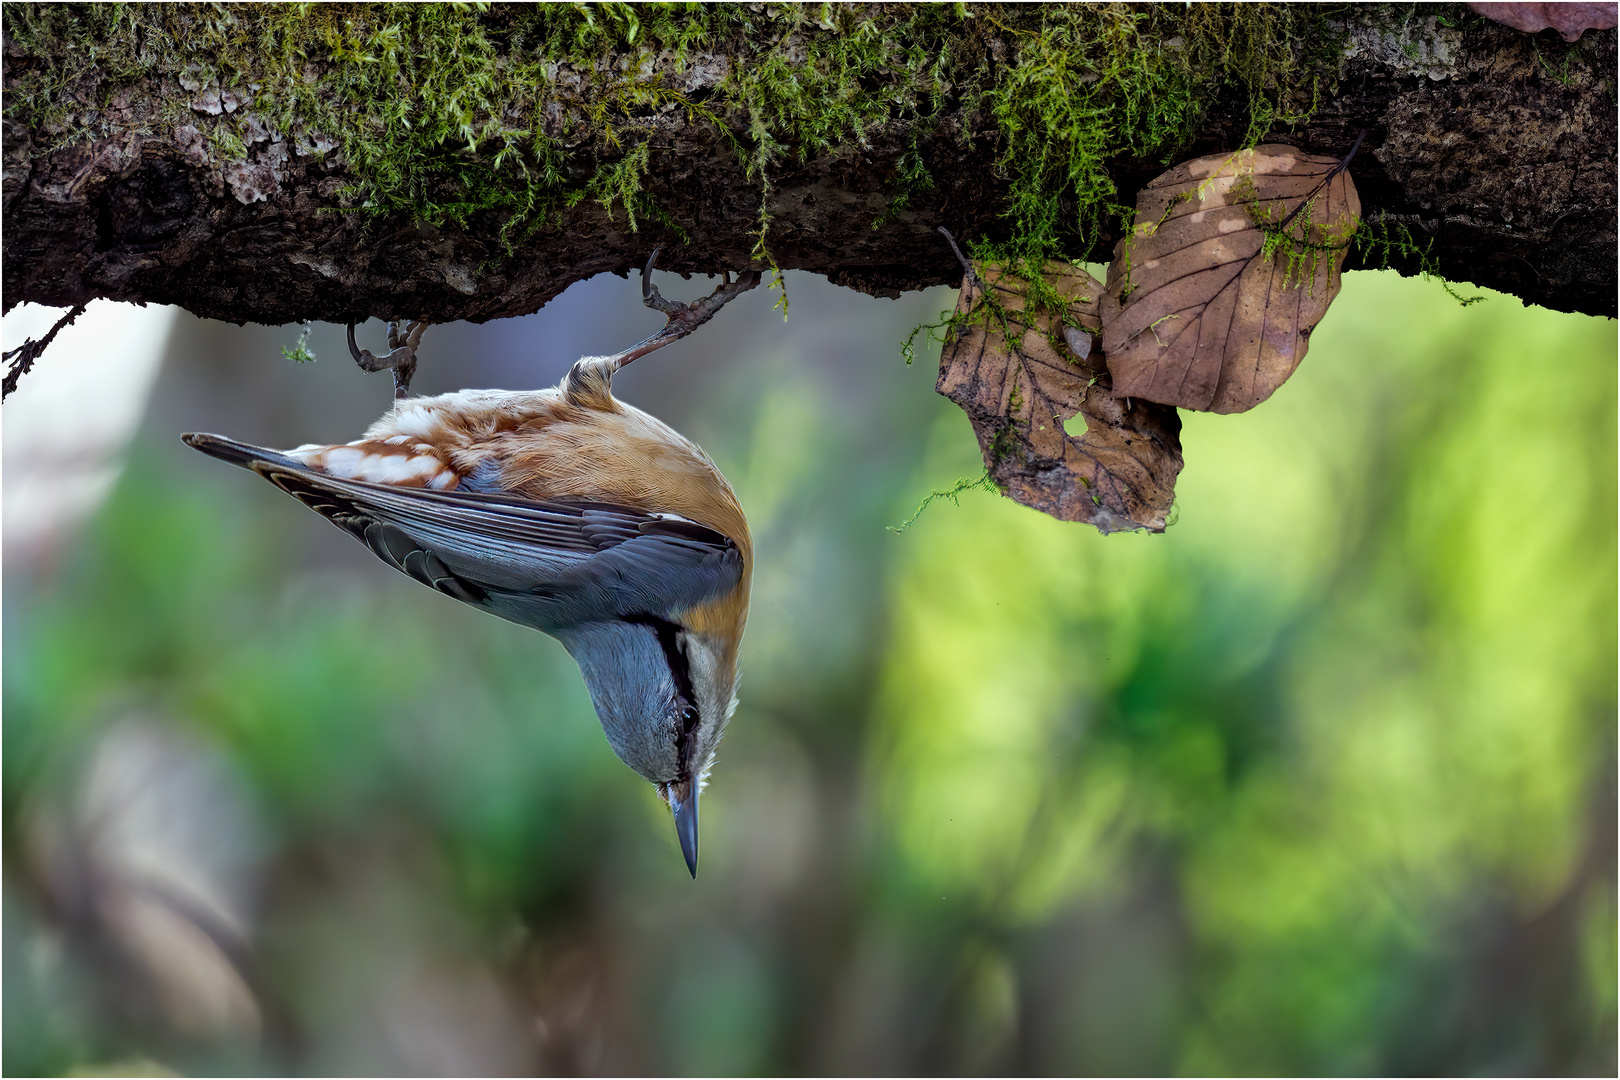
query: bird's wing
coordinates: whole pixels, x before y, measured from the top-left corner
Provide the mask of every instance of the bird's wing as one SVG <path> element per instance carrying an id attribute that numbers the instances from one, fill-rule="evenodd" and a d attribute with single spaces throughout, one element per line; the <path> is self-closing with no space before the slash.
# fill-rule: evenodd
<path id="1" fill-rule="evenodd" d="M 652 514 L 613 503 L 536 501 L 507 496 L 407 487 L 338 478 L 316 472 L 284 454 L 209 435 L 187 435 L 184 441 L 202 451 L 254 470 L 358 539 L 388 564 L 449 595 L 542 630 L 598 619 L 642 615 L 665 618 L 731 590 L 741 578 L 743 567 L 738 547 L 721 533 L 676 515 Z"/>

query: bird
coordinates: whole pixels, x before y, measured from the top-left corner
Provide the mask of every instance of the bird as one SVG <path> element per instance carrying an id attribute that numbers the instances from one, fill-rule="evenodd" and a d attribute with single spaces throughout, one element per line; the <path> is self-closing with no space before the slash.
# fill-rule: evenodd
<path id="1" fill-rule="evenodd" d="M 690 333 L 735 296 L 759 283 L 758 271 L 746 271 L 689 305 L 663 299 L 651 281 L 657 247 L 643 271 L 643 302 L 669 316 L 664 329 L 620 354 L 581 357 L 556 387 L 532 391 L 467 390 L 424 398 L 408 394 L 424 323 L 389 326 L 392 351 L 381 358 L 357 347 L 349 324 L 350 351 L 363 371 L 393 370 L 395 403 L 358 441 L 277 451 L 206 433 L 183 434 L 184 443 L 221 460 L 253 470 L 363 543 L 384 562 L 450 597 L 556 638 L 576 661 L 609 744 L 623 762 L 652 784 L 670 809 L 687 869 L 697 877 L 698 803 L 724 729 L 735 708 L 740 646 L 748 614 L 753 553 L 746 515 L 730 484 L 703 450 L 658 419 L 612 396 L 612 375 L 628 363 Z"/>

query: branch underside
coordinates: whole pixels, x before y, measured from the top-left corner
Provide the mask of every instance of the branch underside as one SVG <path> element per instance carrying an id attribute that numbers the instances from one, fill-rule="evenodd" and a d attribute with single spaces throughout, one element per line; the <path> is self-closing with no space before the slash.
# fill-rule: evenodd
<path id="1" fill-rule="evenodd" d="M 581 75 L 563 66 L 531 105 L 539 117 L 583 117 L 584 128 L 552 123 L 562 160 L 548 163 L 568 194 L 515 230 L 513 211 L 479 210 L 457 217 L 366 208 L 361 153 L 316 132 L 283 131 L 256 118 L 256 90 L 167 74 L 161 52 L 143 70 L 106 64 L 57 90 L 50 119 L 25 92 L 50 64 L 37 35 L 22 44 L 7 5 L 3 195 L 4 301 L 72 306 L 96 298 L 177 304 L 203 317 L 278 324 L 307 320 L 413 319 L 478 321 L 533 312 L 574 282 L 602 272 L 629 273 L 662 243 L 661 267 L 683 273 L 802 268 L 877 296 L 961 280 L 956 258 L 934 230 L 944 224 L 962 239 L 1014 240 L 1006 133 L 952 74 L 1005 71 L 1025 38 L 994 26 L 994 11 L 972 7 L 955 31 L 938 16 L 939 41 L 916 46 L 953 58 L 927 115 L 903 110 L 821 150 L 755 153 L 771 119 L 705 108 L 751 60 L 737 41 L 716 41 L 680 56 L 626 45 Z M 1352 254 L 1346 270 L 1387 264 L 1407 273 L 1435 266 L 1446 278 L 1488 286 L 1555 309 L 1615 315 L 1615 31 L 1591 31 L 1574 47 L 1436 7 L 1416 23 L 1375 7 L 1349 9 L 1335 70 L 1303 126 L 1275 125 L 1262 139 L 1342 156 L 1363 127 L 1367 139 L 1351 168 L 1368 223 L 1389 240 L 1370 253 Z M 1178 158 L 1236 147 L 1250 130 L 1249 103 L 1228 92 L 1205 108 Z M 1122 227 L 1112 216 L 1088 230 L 1070 192 L 1047 240 L 1067 257 L 1105 259 Z M 1121 205 L 1165 165 L 1163 159 L 1114 155 L 1105 164 Z M 640 152 L 639 190 L 619 201 L 588 183 Z M 611 147 L 589 119 L 633 90 L 646 107 L 623 107 Z M 447 167 L 490 152 L 445 144 Z M 467 17 L 495 24 L 511 15 L 499 8 Z M 309 67 L 315 80 L 341 67 L 336 59 Z M 525 164 L 534 185 L 545 163 Z"/>

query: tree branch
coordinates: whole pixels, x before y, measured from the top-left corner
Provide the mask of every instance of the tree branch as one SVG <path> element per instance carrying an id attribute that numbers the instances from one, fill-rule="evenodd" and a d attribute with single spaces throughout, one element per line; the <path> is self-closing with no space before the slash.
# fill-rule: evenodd
<path id="1" fill-rule="evenodd" d="M 646 7 L 453 9 L 446 5 L 360 7 L 5 5 L 3 301 L 75 306 L 96 297 L 177 304 L 203 317 L 271 323 L 414 318 L 483 320 L 532 312 L 574 282 L 604 271 L 626 274 L 662 242 L 665 267 L 684 273 L 800 268 L 879 296 L 959 280 L 958 262 L 934 229 L 1074 258 L 1107 259 L 1123 223 L 1098 207 L 1131 203 L 1137 188 L 1176 159 L 1237 146 L 1252 129 L 1316 153 L 1343 155 L 1363 127 L 1367 142 L 1351 167 L 1368 221 L 1385 242 L 1346 268 L 1389 263 L 1407 274 L 1426 267 L 1557 309 L 1615 315 L 1615 31 L 1589 31 L 1576 45 L 1495 25 L 1456 5 L 1313 7 L 1127 5 L 921 6 L 872 4 L 766 8 L 724 4 L 693 15 Z M 1271 120 L 1308 111 L 1297 127 Z"/>

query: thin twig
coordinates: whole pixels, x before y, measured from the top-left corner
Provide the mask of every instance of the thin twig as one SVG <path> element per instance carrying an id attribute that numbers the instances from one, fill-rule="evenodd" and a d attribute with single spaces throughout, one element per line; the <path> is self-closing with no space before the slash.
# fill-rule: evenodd
<path id="1" fill-rule="evenodd" d="M 1334 178 L 1346 169 L 1356 154 L 1366 134 L 1366 129 L 1361 129 L 1351 148 L 1345 157 L 1335 165 L 1293 210 L 1278 224 L 1277 229 L 1285 229 L 1314 196 L 1326 188 Z"/>
<path id="2" fill-rule="evenodd" d="M 71 323 L 87 309 L 83 303 L 75 306 L 68 312 L 37 342 L 31 339 L 20 346 L 4 353 L 0 360 L 11 360 L 14 356 L 18 357 L 0 383 L 0 401 L 7 397 L 16 389 L 21 377 L 30 371 L 35 361 L 63 327 Z"/>
<path id="3" fill-rule="evenodd" d="M 969 280 L 976 286 L 983 286 L 971 263 L 962 253 L 949 230 L 943 224 L 937 230 L 947 241 Z"/>

